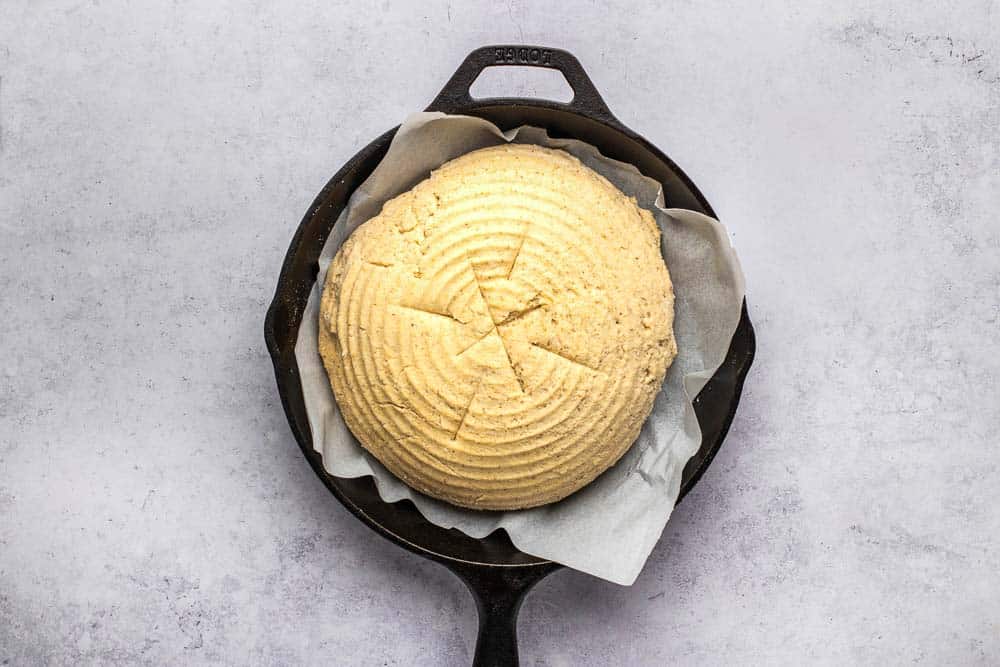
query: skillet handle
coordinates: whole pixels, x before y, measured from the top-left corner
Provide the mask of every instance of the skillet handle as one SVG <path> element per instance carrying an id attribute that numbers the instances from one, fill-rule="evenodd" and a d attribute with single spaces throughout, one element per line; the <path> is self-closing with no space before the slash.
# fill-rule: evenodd
<path id="1" fill-rule="evenodd" d="M 473 667 L 516 667 L 519 663 L 517 643 L 517 616 L 522 603 L 529 590 L 543 578 L 561 566 L 555 563 L 518 567 L 493 567 L 451 562 L 446 564 L 467 586 L 475 599 L 479 618 L 479 625 Z"/>
<path id="2" fill-rule="evenodd" d="M 522 45 L 492 45 L 478 48 L 469 54 L 426 111 L 441 111 L 447 113 L 458 113 L 477 104 L 469 92 L 470 87 L 485 68 L 495 66 L 525 66 L 551 68 L 560 72 L 574 92 L 574 98 L 566 104 L 546 101 L 546 106 L 560 107 L 616 126 L 620 124 L 609 109 L 591 80 L 575 56 L 564 50 L 546 47 Z M 506 102 L 516 101 L 510 98 L 499 98 Z M 526 102 L 536 102 L 529 100 L 519 100 Z"/>

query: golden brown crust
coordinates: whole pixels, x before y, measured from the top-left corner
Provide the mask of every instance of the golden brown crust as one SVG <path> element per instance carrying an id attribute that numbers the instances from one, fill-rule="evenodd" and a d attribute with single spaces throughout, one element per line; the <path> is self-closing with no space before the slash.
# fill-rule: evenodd
<path id="1" fill-rule="evenodd" d="M 581 488 L 618 460 L 636 438 L 675 354 L 672 284 L 659 250 L 659 231 L 651 214 L 569 154 L 536 146 L 509 144 L 475 151 L 447 163 L 410 191 L 386 203 L 380 214 L 359 227 L 337 252 L 327 275 L 320 312 L 320 352 L 345 421 L 362 445 L 403 481 L 423 493 L 467 508 L 518 509 L 554 502 Z"/>

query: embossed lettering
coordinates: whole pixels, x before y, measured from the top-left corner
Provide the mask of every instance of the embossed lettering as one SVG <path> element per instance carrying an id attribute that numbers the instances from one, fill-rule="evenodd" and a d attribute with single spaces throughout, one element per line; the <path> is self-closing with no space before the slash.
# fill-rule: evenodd
<path id="1" fill-rule="evenodd" d="M 509 47 L 497 47 L 494 51 L 494 62 L 499 63 L 517 63 L 541 65 L 551 65 L 551 51 L 535 48 L 519 47 L 521 48 Z"/>

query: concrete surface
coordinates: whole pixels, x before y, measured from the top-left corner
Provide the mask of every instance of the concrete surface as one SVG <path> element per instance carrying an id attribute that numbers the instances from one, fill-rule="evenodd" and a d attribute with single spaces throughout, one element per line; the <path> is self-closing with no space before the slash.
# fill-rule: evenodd
<path id="1" fill-rule="evenodd" d="M 466 665 L 471 659 L 474 626 L 472 601 L 451 574 L 378 538 L 339 507 L 300 457 L 278 404 L 262 339 L 262 319 L 290 236 L 316 191 L 359 147 L 430 100 L 468 50 L 492 42 L 534 42 L 568 48 L 580 58 L 618 116 L 671 155 L 701 186 L 731 229 L 743 260 L 759 343 L 758 360 L 728 442 L 698 488 L 679 508 L 635 587 L 622 588 L 564 570 L 545 582 L 528 598 L 519 629 L 526 665 L 795 664 L 996 664 L 1000 659 L 1000 475 L 997 468 L 1000 404 L 1000 6 L 995 2 L 877 2 L 667 3 L 481 4 L 203 3 L 45 2 L 6 0 L 0 5 L 0 445 L 0 664 L 243 664 Z"/>

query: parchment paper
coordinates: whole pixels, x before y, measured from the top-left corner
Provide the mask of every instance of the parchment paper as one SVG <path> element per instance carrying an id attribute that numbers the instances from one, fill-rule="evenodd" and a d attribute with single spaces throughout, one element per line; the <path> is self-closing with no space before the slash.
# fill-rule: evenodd
<path id="1" fill-rule="evenodd" d="M 502 526 L 516 546 L 523 551 L 625 586 L 634 582 L 670 516 L 677 497 L 684 465 L 700 446 L 702 435 L 690 402 L 723 361 L 740 316 L 745 281 L 723 225 L 710 218 L 684 209 L 663 209 L 663 193 L 657 182 L 640 174 L 635 167 L 603 157 L 594 147 L 576 140 L 552 139 L 540 128 L 522 127 L 505 134 L 484 119 L 420 112 L 408 118 L 396 134 L 383 161 L 351 197 L 320 255 L 318 276 L 304 314 L 295 349 L 314 446 L 322 454 L 325 468 L 334 476 L 348 478 L 373 475 L 381 497 L 389 503 L 409 497 L 425 517 L 442 528 L 458 528 L 472 537 L 483 537 Z M 465 510 L 420 494 L 398 480 L 360 446 L 346 426 L 339 411 L 317 349 L 318 310 L 328 265 L 343 241 L 361 224 L 379 213 L 384 202 L 413 187 L 443 163 L 470 151 L 508 141 L 565 149 L 653 212 L 662 233 L 661 247 L 675 290 L 675 334 L 679 351 L 637 441 L 616 465 L 578 492 L 557 503 L 528 510 L 496 512 Z"/>

